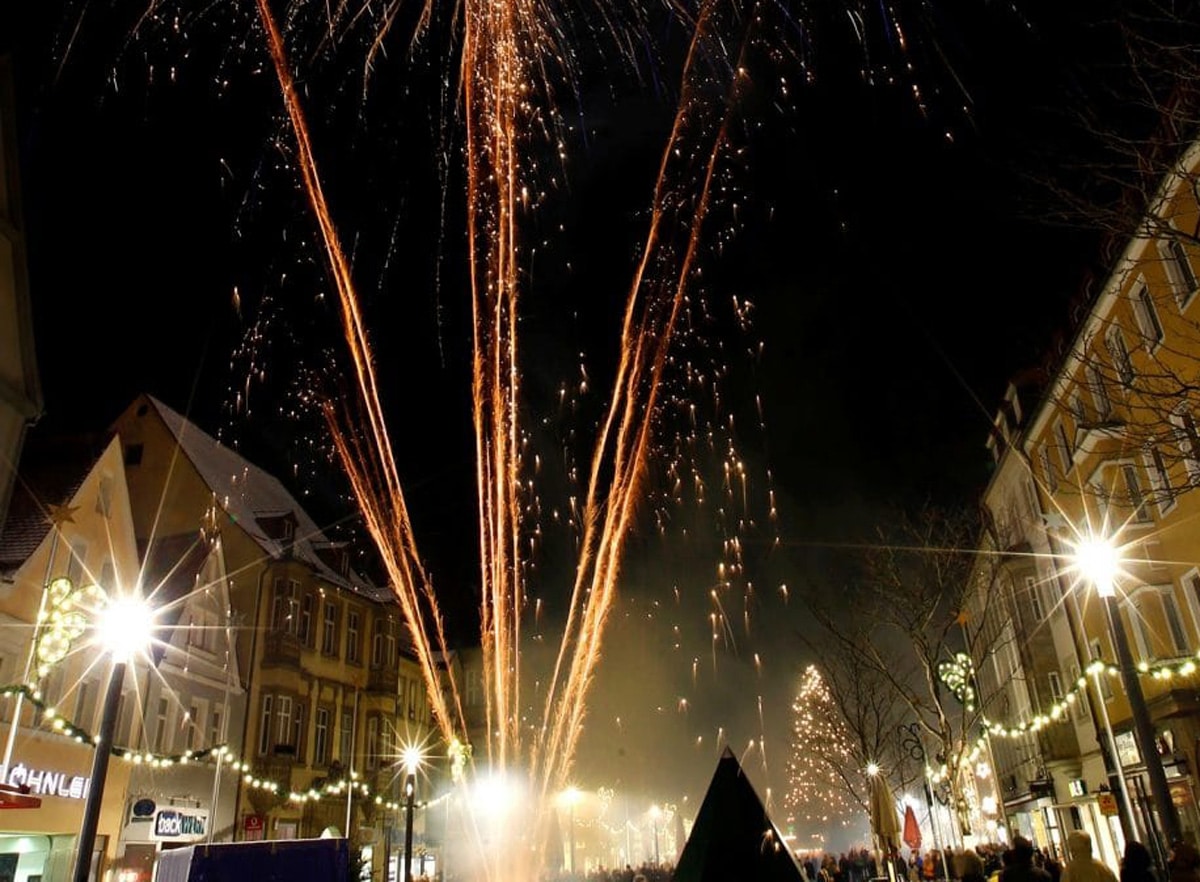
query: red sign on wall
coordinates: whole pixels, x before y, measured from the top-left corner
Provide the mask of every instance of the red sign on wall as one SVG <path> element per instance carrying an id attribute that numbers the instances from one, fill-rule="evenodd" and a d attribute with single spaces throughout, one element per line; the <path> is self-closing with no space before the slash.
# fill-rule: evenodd
<path id="1" fill-rule="evenodd" d="M 262 815 L 252 814 L 244 815 L 244 832 L 246 841 L 258 841 L 263 839 L 264 823 L 264 819 Z"/>

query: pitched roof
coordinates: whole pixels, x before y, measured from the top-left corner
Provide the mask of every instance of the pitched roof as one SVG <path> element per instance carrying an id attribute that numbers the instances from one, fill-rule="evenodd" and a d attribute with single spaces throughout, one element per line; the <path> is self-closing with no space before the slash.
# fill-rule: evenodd
<path id="1" fill-rule="evenodd" d="M 62 436 L 44 436 L 35 429 L 28 436 L 24 445 L 10 507 L 0 535 L 0 572 L 10 572 L 20 567 L 38 547 L 51 529 L 51 508 L 66 505 L 75 495 L 100 457 L 111 438 L 92 435 Z"/>
<path id="2" fill-rule="evenodd" d="M 195 468 L 229 517 L 273 559 L 281 559 L 289 550 L 292 557 L 305 563 L 326 581 L 377 602 L 389 602 L 395 599 L 387 588 L 374 585 L 353 571 L 343 575 L 328 565 L 317 551 L 331 542 L 279 480 L 201 430 L 194 424 L 152 396 L 146 395 L 146 400 L 151 403 L 185 455 Z M 260 518 L 278 517 L 287 513 L 294 515 L 296 522 L 295 537 L 286 541 L 268 536 L 259 523 Z"/>
<path id="3" fill-rule="evenodd" d="M 698 813 L 695 823 L 672 876 L 672 882 L 726 882 L 731 879 L 765 882 L 803 882 L 804 878 L 785 841 L 768 816 L 762 803 L 730 749 L 726 746 Z"/>

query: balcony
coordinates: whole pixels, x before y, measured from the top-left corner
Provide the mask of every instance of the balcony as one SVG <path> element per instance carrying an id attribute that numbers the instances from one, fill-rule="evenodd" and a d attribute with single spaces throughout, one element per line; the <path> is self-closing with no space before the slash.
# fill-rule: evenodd
<path id="1" fill-rule="evenodd" d="M 262 663 L 263 667 L 276 667 L 299 668 L 301 659 L 302 645 L 296 636 L 285 632 L 269 632 L 265 637 Z"/>
<path id="2" fill-rule="evenodd" d="M 369 692 L 396 696 L 399 684 L 398 670 L 394 668 L 373 667 L 369 670 L 367 688 Z"/>

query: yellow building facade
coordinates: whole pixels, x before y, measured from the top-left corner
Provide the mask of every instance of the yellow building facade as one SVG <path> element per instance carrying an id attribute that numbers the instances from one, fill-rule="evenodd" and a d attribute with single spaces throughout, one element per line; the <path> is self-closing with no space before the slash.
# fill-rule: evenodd
<path id="1" fill-rule="evenodd" d="M 1200 815 L 1197 811 L 1197 764 L 1200 739 L 1200 704 L 1190 672 L 1200 647 L 1200 492 L 1200 435 L 1195 427 L 1200 403 L 1200 299 L 1197 295 L 1200 253 L 1193 240 L 1200 213 L 1191 179 L 1199 155 L 1194 148 L 1185 158 L 1179 175 L 1164 183 L 1141 234 L 1132 239 L 1084 319 L 1069 350 L 1015 443 L 1030 478 L 1031 506 L 1041 518 L 1029 528 L 1040 537 L 1028 547 L 1043 550 L 1034 585 L 1047 606 L 1055 605 L 1071 616 L 1071 655 L 1081 665 L 1102 662 L 1105 672 L 1096 685 L 1083 682 L 1079 668 L 1057 670 L 1058 683 L 1101 705 L 1092 715 L 1099 727 L 1107 715 L 1140 836 L 1165 829 L 1154 808 L 1145 762 L 1134 743 L 1130 703 L 1112 668 L 1117 658 L 1104 606 L 1073 554 L 1080 540 L 1092 534 L 1113 538 L 1123 560 L 1116 587 L 1122 626 L 1140 670 L 1139 680 L 1153 723 L 1157 752 L 1168 776 L 1170 795 L 1186 837 L 1200 841 Z M 1093 794 L 1104 782 L 1102 770 L 1084 770 L 1074 787 Z M 1116 815 L 1106 812 L 1114 841 L 1122 838 Z"/>
<path id="2" fill-rule="evenodd" d="M 95 734 L 109 666 L 97 660 L 99 649 L 86 649 L 86 632 L 65 658 L 40 672 L 32 657 L 35 628 L 49 581 L 67 577 L 76 587 L 94 583 L 111 590 L 137 581 L 139 565 L 128 498 L 125 492 L 120 442 L 113 438 L 95 457 L 91 448 L 27 446 L 8 521 L 0 540 L 0 683 L 9 688 L 32 683 L 40 699 L 36 702 L 10 694 L 2 699 L 0 777 L 4 784 L 26 786 L 41 806 L 0 810 L 0 875 L 18 881 L 60 882 L 71 877 L 86 794 L 98 783 L 91 780 L 93 746 L 53 728 L 55 716 Z M 113 760 L 108 770 L 93 862 L 95 879 L 114 865 L 132 766 Z M 128 698 L 145 686 L 146 666 L 130 665 L 122 692 Z"/>

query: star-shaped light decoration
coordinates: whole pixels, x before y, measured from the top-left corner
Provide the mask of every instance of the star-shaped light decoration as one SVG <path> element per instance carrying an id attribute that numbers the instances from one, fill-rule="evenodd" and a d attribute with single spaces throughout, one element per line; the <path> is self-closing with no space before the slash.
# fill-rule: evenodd
<path id="1" fill-rule="evenodd" d="M 73 514 L 79 510 L 80 506 L 72 506 L 68 503 L 64 503 L 60 505 L 48 505 L 46 511 L 46 518 L 49 523 L 57 529 L 61 529 L 62 526 L 67 523 L 74 523 Z"/>

